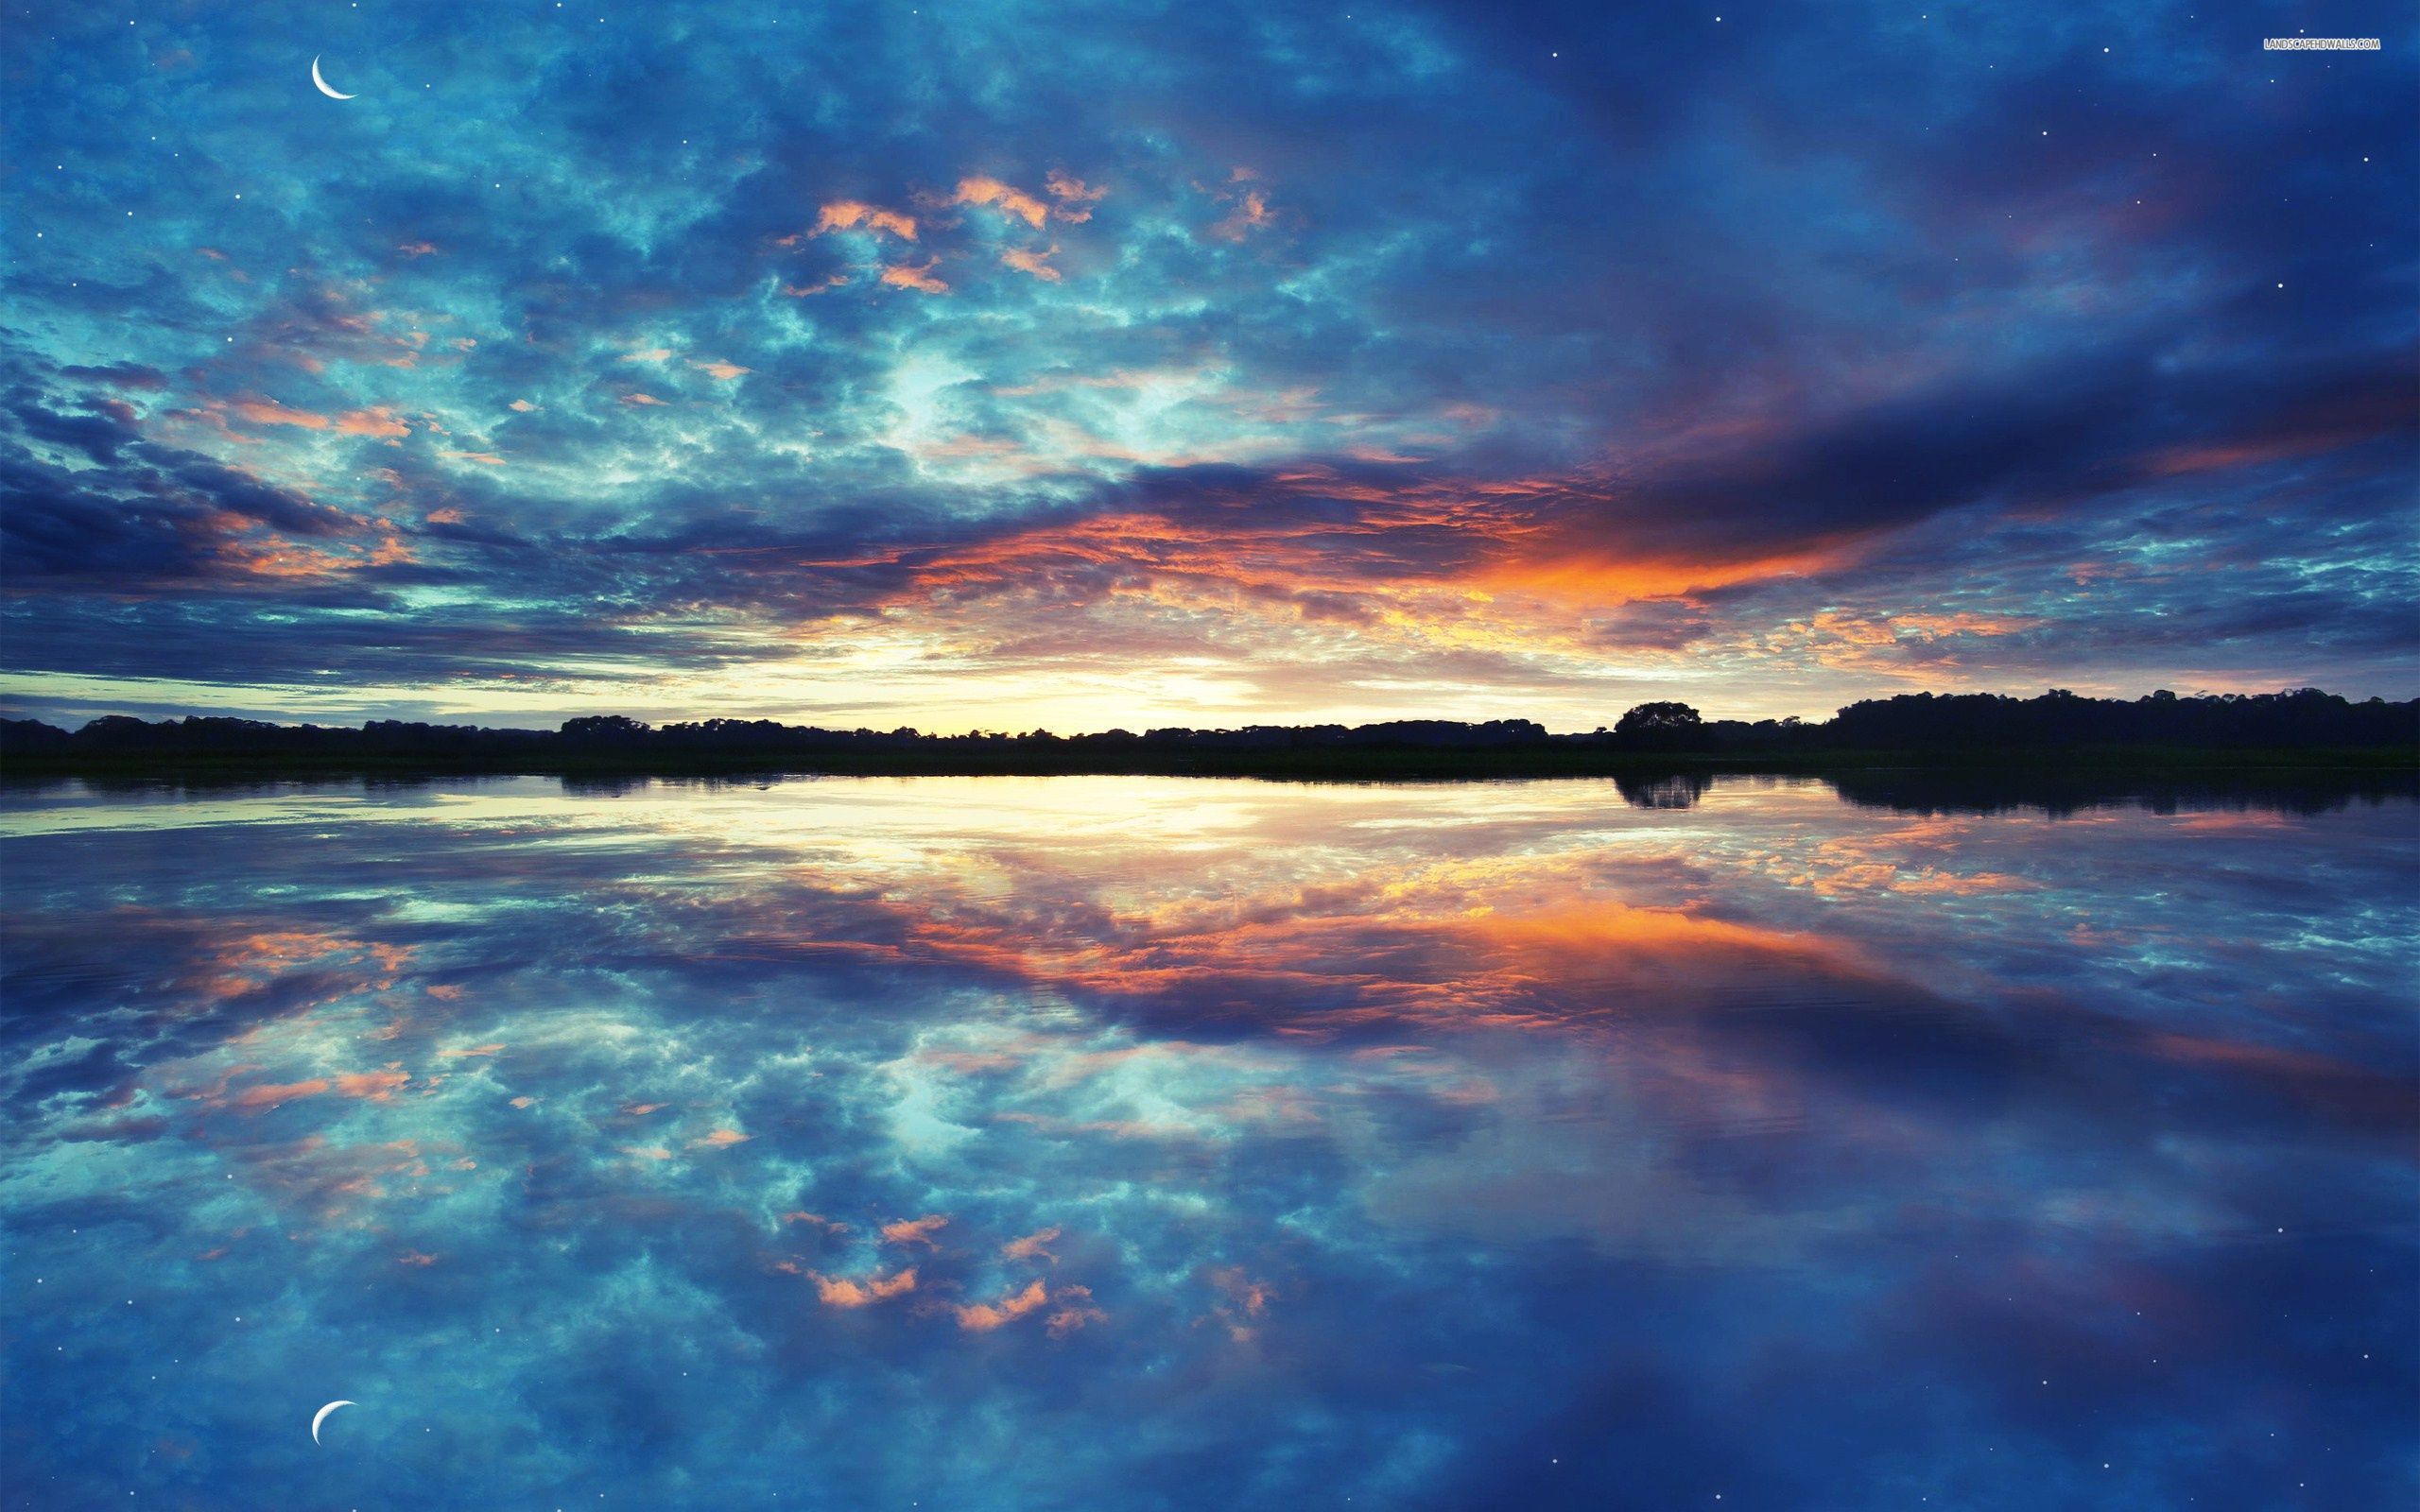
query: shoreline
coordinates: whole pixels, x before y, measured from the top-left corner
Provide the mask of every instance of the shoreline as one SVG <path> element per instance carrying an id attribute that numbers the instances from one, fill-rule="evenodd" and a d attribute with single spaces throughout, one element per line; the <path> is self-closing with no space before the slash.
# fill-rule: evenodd
<path id="1" fill-rule="evenodd" d="M 197 751 L 10 753 L 0 757 L 0 782 L 14 783 L 62 779 L 294 781 L 535 776 L 614 779 L 743 778 L 760 776 L 952 777 L 1147 776 L 1350 782 L 1449 782 L 1606 777 L 1915 775 L 2020 778 L 2036 784 L 2135 780 L 2288 777 L 2420 780 L 2420 750 L 2391 747 L 2189 747 L 2075 745 L 2005 747 L 1984 750 L 1913 747 L 1772 752 L 1651 751 L 1514 746 L 1473 749 L 1431 747 L 1144 751 L 1091 754 L 1030 750 L 730 752 L 616 751 L 349 754 L 307 757 L 289 752 Z"/>

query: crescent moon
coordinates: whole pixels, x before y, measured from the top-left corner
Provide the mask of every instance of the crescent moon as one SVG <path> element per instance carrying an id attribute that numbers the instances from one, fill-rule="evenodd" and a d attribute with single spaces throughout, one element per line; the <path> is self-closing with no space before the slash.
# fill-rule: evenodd
<path id="1" fill-rule="evenodd" d="M 315 1445 L 320 1444 L 320 1432 L 322 1422 L 337 1408 L 357 1404 L 344 1399 L 329 1402 L 318 1410 L 311 1422 L 310 1430 Z"/>
<path id="2" fill-rule="evenodd" d="M 319 57 L 315 56 L 311 67 L 311 77 L 318 90 L 329 98 L 337 100 L 348 100 L 356 96 L 336 91 L 324 80 L 320 71 Z"/>

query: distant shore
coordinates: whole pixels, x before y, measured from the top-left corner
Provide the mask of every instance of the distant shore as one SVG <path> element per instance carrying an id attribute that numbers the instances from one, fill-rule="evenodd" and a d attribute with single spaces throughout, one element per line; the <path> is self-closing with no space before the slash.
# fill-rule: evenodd
<path id="1" fill-rule="evenodd" d="M 2420 775 L 2420 751 L 2388 747 L 2312 747 L 2075 746 L 1979 749 L 1915 747 L 1758 752 L 1637 751 L 1581 747 L 1469 748 L 1375 747 L 1339 748 L 1058 752 L 1028 749 L 821 750 L 772 753 L 626 750 L 320 754 L 232 750 L 0 753 L 0 779 L 50 777 L 307 780 L 315 778 L 460 776 L 741 777 L 753 775 L 913 776 L 1186 776 L 1356 782 L 1450 781 L 1678 775 L 1826 775 L 1893 770 L 2040 776 L 2049 772 L 2146 775 L 2282 772 Z"/>
<path id="2" fill-rule="evenodd" d="M 2351 701 L 2315 689 L 2267 695 L 2097 700 L 2056 690 L 2028 699 L 1988 695 L 1911 695 L 1848 705 L 1827 722 L 1707 720 L 1685 703 L 1634 705 L 1610 729 L 1558 734 L 1529 719 L 1125 730 L 1063 736 L 1045 730 L 931 735 L 913 730 L 838 730 L 728 718 L 654 726 L 621 714 L 575 717 L 555 730 L 501 729 L 378 720 L 356 727 L 318 727 L 220 717 L 155 721 L 108 715 L 72 730 L 30 720 L 0 720 L 0 776 L 234 780 L 516 774 L 611 778 L 820 774 L 863 776 L 1186 776 L 1383 782 L 1770 773 L 1824 775 L 1890 769 L 2012 774 L 2038 781 L 2090 774 L 2204 774 L 2225 771 L 2390 774 L 2420 771 L 2420 702 Z"/>
<path id="3" fill-rule="evenodd" d="M 1127 777 L 1360 787 L 1570 782 L 1600 783 L 1608 809 L 1686 811 L 1731 785 L 1815 781 L 1848 803 L 1917 816 L 2034 813 L 2055 817 L 2119 806 L 2167 814 L 2254 810 L 2318 816 L 2358 805 L 2420 804 L 2420 762 L 2394 748 L 2068 749 L 1986 752 L 1839 751 L 1783 758 L 1679 752 L 1548 751 L 1385 751 L 1205 754 L 1184 761 L 1045 765 L 1007 759 L 801 760 L 779 763 L 612 759 L 596 753 L 573 759 L 440 764 L 399 758 L 334 764 L 235 756 L 74 763 L 0 761 L 0 793 L 33 797 L 72 785 L 95 796 L 238 797 L 296 786 L 345 786 L 374 793 L 538 778 L 558 782 L 567 795 L 614 797 L 657 786 L 720 788 L 832 781 Z"/>

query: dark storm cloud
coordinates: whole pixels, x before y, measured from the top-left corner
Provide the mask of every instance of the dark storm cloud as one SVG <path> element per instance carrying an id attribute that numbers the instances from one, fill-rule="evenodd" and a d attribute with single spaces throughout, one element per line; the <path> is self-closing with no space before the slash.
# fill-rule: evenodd
<path id="1" fill-rule="evenodd" d="M 2117 351 L 1871 409 L 1781 439 L 1642 480 L 1623 497 L 1616 527 L 1622 544 L 1703 546 L 1726 534 L 1785 544 L 1885 531 L 1934 514 L 1981 503 L 2063 512 L 2117 495 L 2164 475 L 2389 441 L 2377 465 L 2394 466 L 2420 432 L 2420 383 L 2404 364 L 2323 365 L 2314 369 L 2174 373 L 2148 352 Z"/>

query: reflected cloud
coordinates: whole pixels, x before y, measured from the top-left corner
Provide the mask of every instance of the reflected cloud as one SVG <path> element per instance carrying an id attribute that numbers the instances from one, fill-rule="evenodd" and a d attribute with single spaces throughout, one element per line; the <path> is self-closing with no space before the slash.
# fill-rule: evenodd
<path id="1" fill-rule="evenodd" d="M 164 794 L 64 786 L 0 794 L 8 1143 L 0 1186 L 21 1292 L 8 1362 L 29 1394 L 124 1400 L 193 1457 L 78 1424 L 30 1453 L 46 1475 L 354 1494 L 348 1461 L 295 1458 L 243 1406 L 305 1379 L 414 1405 L 358 1420 L 377 1474 L 424 1505 L 480 1505 L 461 1467 L 510 1434 L 515 1480 L 676 1503 L 689 1476 L 769 1497 L 803 1455 L 872 1500 L 1098 1503 L 1146 1483 L 1172 1509 L 1334 1496 L 1440 1507 L 1603 1433 L 1595 1401 L 1667 1403 L 1623 1462 L 1671 1479 L 1698 1453 L 1787 1488 L 1809 1454 L 1909 1464 L 1933 1485 L 2016 1453 L 2037 1477 L 2230 1414 L 2323 1422 L 2344 1486 L 2386 1484 L 2409 1439 L 2387 1385 L 2420 1374 L 2399 1331 L 2420 1265 L 2410 1212 L 2420 1053 L 2395 1004 L 2413 969 L 2408 799 L 2379 808 L 2160 799 L 2015 809 L 1853 802 L 1820 782 L 1712 780 L 1668 802 L 1607 782 L 1355 788 L 1136 779 L 563 783 L 531 780 Z M 2162 1492 L 2260 1482 L 2264 1462 L 2221 1450 L 2164 1473 Z M 1043 1446 L 1047 1463 L 999 1478 L 968 1438 Z M 1595 1472 L 1529 1497 L 1543 1506 L 1602 1504 Z M 2048 1379 L 2089 1411 L 2045 1414 L 2018 1383 Z M 118 1364 L 131 1351 L 171 1361 L 156 1388 Z M 1821 1404 L 1863 1391 L 1853 1422 Z"/>

